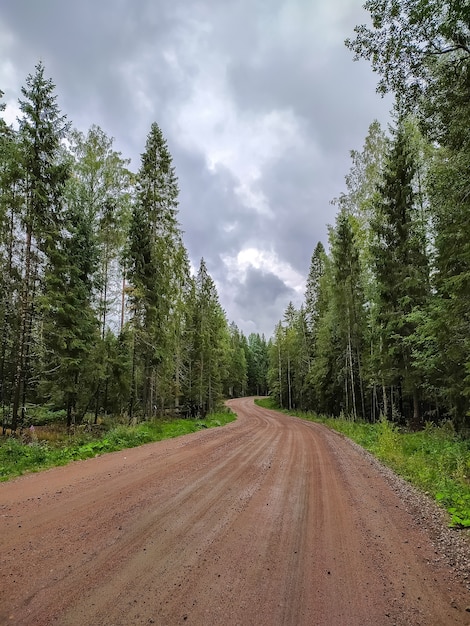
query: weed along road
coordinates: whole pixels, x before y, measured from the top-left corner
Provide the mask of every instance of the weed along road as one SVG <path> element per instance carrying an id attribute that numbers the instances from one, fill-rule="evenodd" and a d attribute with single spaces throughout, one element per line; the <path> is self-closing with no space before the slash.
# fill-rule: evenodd
<path id="1" fill-rule="evenodd" d="M 369 458 L 343 437 L 322 427 L 255 406 L 252 399 L 237 399 L 229 402 L 239 419 L 226 426 L 99 457 L 0 484 L 1 546 L 0 624 L 31 626 L 112 626 L 193 624 L 199 626 L 265 626 L 470 625 L 468 590 L 455 577 L 419 523 L 407 512 L 400 498 Z"/>

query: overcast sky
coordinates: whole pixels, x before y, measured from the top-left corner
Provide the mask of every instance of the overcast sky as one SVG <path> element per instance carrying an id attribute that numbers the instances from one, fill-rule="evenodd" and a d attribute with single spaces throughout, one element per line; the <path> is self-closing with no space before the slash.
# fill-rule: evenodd
<path id="1" fill-rule="evenodd" d="M 192 265 L 196 267 L 204 256 L 229 321 L 234 321 L 246 333 L 263 332 L 269 337 L 290 300 L 298 308 L 302 302 L 311 255 L 318 241 L 327 244 L 327 224 L 334 222 L 336 208 L 329 202 L 344 190 L 344 178 L 350 168 L 350 149 L 361 149 L 370 123 L 376 118 L 386 127 L 390 103 L 374 93 L 377 80 L 366 61 L 354 62 L 343 41 L 353 34 L 353 27 L 368 20 L 359 0 L 0 0 L 0 89 L 5 92 L 7 122 L 15 120 L 19 90 L 40 59 L 56 86 L 59 107 L 76 128 L 84 132 L 94 123 L 115 139 L 115 146 L 137 171 L 151 123 L 156 121 L 166 137 L 180 184 L 179 218 Z"/>

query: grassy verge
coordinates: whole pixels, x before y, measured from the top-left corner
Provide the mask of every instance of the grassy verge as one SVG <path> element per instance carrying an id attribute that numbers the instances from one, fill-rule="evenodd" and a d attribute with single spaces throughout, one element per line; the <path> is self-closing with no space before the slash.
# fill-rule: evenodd
<path id="1" fill-rule="evenodd" d="M 33 472 L 55 466 L 64 465 L 74 460 L 84 459 L 119 450 L 195 432 L 203 428 L 210 428 L 224 425 L 234 420 L 236 415 L 226 410 L 208 415 L 205 419 L 173 419 L 144 422 L 135 426 L 117 426 L 98 437 L 84 432 L 60 438 L 49 432 L 48 437 L 45 432 L 43 438 L 33 430 L 29 436 L 30 440 L 27 444 L 17 438 L 9 437 L 0 440 L 0 481 L 4 481 L 27 472 Z"/>
<path id="2" fill-rule="evenodd" d="M 373 424 L 318 416 L 314 414 L 282 411 L 301 418 L 323 423 L 330 428 L 342 433 L 369 451 L 398 474 L 417 487 L 431 496 L 449 511 L 452 526 L 470 528 L 470 441 L 459 438 L 447 423 L 440 427 L 428 424 L 421 432 L 404 432 L 398 429 L 396 425 L 385 420 Z M 275 404 L 272 399 L 256 400 L 260 406 L 275 409 Z"/>

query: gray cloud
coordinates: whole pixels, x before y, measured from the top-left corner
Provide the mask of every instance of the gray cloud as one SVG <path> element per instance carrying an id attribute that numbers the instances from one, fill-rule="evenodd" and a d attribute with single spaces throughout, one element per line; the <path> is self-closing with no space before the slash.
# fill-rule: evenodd
<path id="1" fill-rule="evenodd" d="M 263 332 L 268 338 L 273 330 L 272 319 L 280 319 L 288 303 L 297 299 L 296 293 L 274 274 L 250 267 L 244 281 L 232 286 L 233 302 L 245 327 L 250 332 Z"/>
<path id="2" fill-rule="evenodd" d="M 167 139 L 180 183 L 180 220 L 191 261 L 196 268 L 202 255 L 218 286 L 222 304 L 228 316 L 247 332 L 261 330 L 270 335 L 290 298 L 298 307 L 302 298 L 303 283 L 316 242 L 327 239 L 326 225 L 334 220 L 335 209 L 329 201 L 340 194 L 349 165 L 349 150 L 361 148 L 369 124 L 376 118 L 387 121 L 390 104 L 375 95 L 376 78 L 365 63 L 354 63 L 342 42 L 365 17 L 356 0 L 311 0 L 236 0 L 230 1 L 108 0 L 75 2 L 71 0 L 3 0 L 0 9 L 0 85 L 9 104 L 15 101 L 26 76 L 41 58 L 57 87 L 59 107 L 81 131 L 96 123 L 115 140 L 115 145 L 137 170 L 151 122 L 157 121 Z"/>

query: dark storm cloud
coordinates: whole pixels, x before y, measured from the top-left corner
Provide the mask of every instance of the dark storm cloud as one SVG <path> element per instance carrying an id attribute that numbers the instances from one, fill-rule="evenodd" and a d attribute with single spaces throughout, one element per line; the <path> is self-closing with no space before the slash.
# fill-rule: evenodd
<path id="1" fill-rule="evenodd" d="M 245 280 L 232 286 L 233 301 L 239 312 L 240 318 L 249 332 L 260 332 L 269 337 L 274 329 L 272 323 L 273 319 L 280 319 L 289 301 L 296 299 L 295 291 L 288 286 L 274 274 L 253 268 L 247 271 Z"/>
<path id="2" fill-rule="evenodd" d="M 84 130 L 93 123 L 99 124 L 121 144 L 131 149 L 131 155 L 138 166 L 138 155 L 143 150 L 146 133 L 154 119 L 161 121 L 165 108 L 172 100 L 184 96 L 185 86 L 174 77 L 165 54 L 168 46 L 177 44 L 185 37 L 177 18 L 165 3 L 120 1 L 93 2 L 89 0 L 78 1 L 50 0 L 46 2 L 5 0 L 0 8 L 0 23 L 15 35 L 11 54 L 22 84 L 27 74 L 32 73 L 37 62 L 42 60 L 57 86 L 61 106 L 75 125 Z"/>
<path id="3" fill-rule="evenodd" d="M 286 284 L 274 274 L 253 268 L 248 269 L 245 281 L 239 286 L 233 301 L 248 312 L 255 313 L 259 306 L 268 306 L 276 303 L 279 298 L 289 295 L 294 296 L 294 291 L 285 285 Z"/>
<path id="4" fill-rule="evenodd" d="M 18 97 L 21 84 L 40 59 L 57 86 L 58 104 L 74 125 L 84 132 L 95 123 L 116 140 L 115 145 L 137 170 L 151 122 L 157 121 L 169 143 L 180 185 L 180 220 L 191 261 L 196 268 L 202 255 L 217 283 L 226 314 L 247 331 L 271 332 L 290 298 L 299 307 L 302 296 L 301 284 L 317 241 L 327 241 L 326 224 L 334 221 L 335 209 L 329 201 L 340 194 L 349 165 L 349 150 L 361 148 L 369 124 L 374 118 L 385 119 L 389 104 L 374 95 L 376 80 L 365 63 L 355 64 L 342 42 L 365 17 L 358 0 L 235 0 L 224 2 L 217 0 L 138 0 L 42 0 L 4 0 L 0 5 L 0 84 L 8 103 Z"/>

